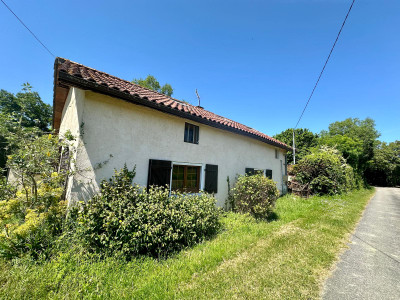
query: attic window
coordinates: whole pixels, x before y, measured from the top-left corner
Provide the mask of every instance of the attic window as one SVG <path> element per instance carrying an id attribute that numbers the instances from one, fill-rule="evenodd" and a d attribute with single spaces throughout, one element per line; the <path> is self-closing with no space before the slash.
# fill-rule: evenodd
<path id="1" fill-rule="evenodd" d="M 199 142 L 199 126 L 194 125 L 189 123 L 185 123 L 184 140 L 184 142 L 196 144 L 200 143 Z"/>

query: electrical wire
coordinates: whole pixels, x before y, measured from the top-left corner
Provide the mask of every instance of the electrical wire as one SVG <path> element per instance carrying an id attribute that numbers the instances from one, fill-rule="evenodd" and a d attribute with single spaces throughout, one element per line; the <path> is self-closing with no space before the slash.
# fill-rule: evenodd
<path id="1" fill-rule="evenodd" d="M 304 108 L 298 120 L 294 129 L 296 129 L 313 95 L 325 69 L 328 62 L 334 49 L 346 22 L 352 8 L 354 4 L 355 0 L 353 0 L 339 31 L 335 41 L 326 60 L 321 72 L 320 73 L 316 83 L 312 91 Z"/>
<path id="2" fill-rule="evenodd" d="M 24 23 L 11 9 L 3 0 L 0 0 L 6 7 L 18 20 L 32 35 L 47 51 L 51 56 L 55 58 L 55 55 L 42 43 L 39 39 L 28 27 L 28 26 L 24 24 Z"/>

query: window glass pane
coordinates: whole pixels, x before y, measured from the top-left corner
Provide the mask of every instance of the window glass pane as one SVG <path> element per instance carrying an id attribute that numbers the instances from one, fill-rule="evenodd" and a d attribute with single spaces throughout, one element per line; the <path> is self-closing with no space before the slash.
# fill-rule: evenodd
<path id="1" fill-rule="evenodd" d="M 187 123 L 185 123 L 184 140 L 185 142 L 198 144 L 199 136 L 199 127 L 195 125 Z"/>
<path id="2" fill-rule="evenodd" d="M 171 188 L 174 190 L 181 189 L 184 187 L 184 166 L 175 165 L 173 168 L 172 180 L 172 184 Z"/>
<path id="3" fill-rule="evenodd" d="M 193 125 L 190 125 L 189 129 L 189 133 L 188 140 L 189 142 L 193 143 L 194 139 L 194 134 Z"/>
<path id="4" fill-rule="evenodd" d="M 194 166 L 174 165 L 172 173 L 172 179 L 171 190 L 179 190 L 187 192 L 199 192 L 199 181 L 198 179 L 200 167 Z"/>
<path id="5" fill-rule="evenodd" d="M 185 142 L 189 142 L 189 125 L 190 124 L 186 123 L 185 124 L 184 140 Z"/>

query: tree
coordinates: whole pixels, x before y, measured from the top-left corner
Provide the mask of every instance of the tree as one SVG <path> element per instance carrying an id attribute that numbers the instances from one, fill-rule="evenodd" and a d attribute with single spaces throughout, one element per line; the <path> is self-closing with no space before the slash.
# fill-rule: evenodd
<path id="1" fill-rule="evenodd" d="M 44 131 L 48 131 L 52 118 L 52 107 L 48 104 L 44 103 L 37 92 L 32 91 L 32 86 L 28 83 L 24 83 L 23 85 L 22 91 L 15 95 L 4 90 L 0 90 L 0 112 L 11 115 L 20 120 L 22 127 L 31 127 L 35 126 Z"/>
<path id="2" fill-rule="evenodd" d="M 344 135 L 340 135 L 340 134 L 332 136 L 322 133 L 320 138 L 317 143 L 321 146 L 325 145 L 336 149 L 340 151 L 347 162 L 350 165 L 356 170 L 358 170 L 360 160 L 363 154 L 363 143 L 361 140 Z"/>
<path id="3" fill-rule="evenodd" d="M 29 128 L 37 127 L 42 131 L 48 131 L 52 120 L 52 107 L 42 101 L 38 93 L 33 91 L 32 90 L 32 86 L 28 83 L 24 83 L 23 86 L 22 91 L 15 95 L 5 90 L 0 90 L 0 119 L 3 118 L 0 125 L 2 131 L 12 130 L 12 128 L 5 128 L 7 122 L 3 122 L 4 118 L 11 117 L 14 121 L 19 122 L 22 127 Z M 9 146 L 3 134 L 0 133 L 0 169 L 5 168 L 7 151 Z"/>
<path id="4" fill-rule="evenodd" d="M 358 140 L 362 145 L 362 152 L 358 156 L 358 161 L 356 164 L 358 173 L 363 174 L 367 167 L 369 161 L 373 158 L 374 154 L 374 150 L 379 142 L 377 139 L 381 134 L 375 129 L 375 121 L 370 118 L 366 118 L 365 120 L 361 120 L 357 118 L 349 118 L 343 121 L 338 121 L 330 124 L 328 132 L 321 135 L 336 136 L 345 136 L 352 139 L 356 144 Z"/>
<path id="5" fill-rule="evenodd" d="M 369 163 L 365 173 L 366 178 L 368 183 L 370 184 L 382 186 L 395 186 L 400 185 L 400 141 L 396 141 L 388 144 L 382 141 L 375 150 L 373 159 Z"/>
<path id="6" fill-rule="evenodd" d="M 305 128 L 299 128 L 295 130 L 295 139 L 296 157 L 296 161 L 300 160 L 301 158 L 310 153 L 310 149 L 317 146 L 318 140 L 318 134 L 314 134 L 309 130 Z M 274 136 L 274 138 L 289 145 L 293 146 L 293 130 L 294 129 L 290 128 Z M 293 153 L 289 152 L 287 156 L 288 163 L 293 163 Z"/>
<path id="7" fill-rule="evenodd" d="M 169 96 L 173 95 L 173 89 L 171 85 L 167 83 L 162 86 L 160 84 L 157 79 L 153 76 L 149 75 L 144 79 L 141 78 L 133 79 L 132 82 L 141 86 Z"/>

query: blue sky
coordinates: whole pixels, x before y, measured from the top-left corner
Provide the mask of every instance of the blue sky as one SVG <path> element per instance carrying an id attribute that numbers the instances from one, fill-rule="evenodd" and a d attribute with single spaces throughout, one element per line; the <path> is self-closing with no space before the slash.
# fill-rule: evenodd
<path id="1" fill-rule="evenodd" d="M 350 0 L 207 1 L 46 1 L 20 1 L 4 0 L 46 45 L 55 54 L 128 80 L 153 74 L 161 83 L 170 83 L 174 89 L 174 97 L 196 104 L 195 88 L 199 91 L 202 106 L 206 109 L 257 129 L 269 135 L 273 135 L 295 125 L 323 65 L 350 4 Z M 358 1 L 355 4 L 322 79 L 299 126 L 317 132 L 328 127 L 330 123 L 352 117 L 374 119 L 383 141 L 400 140 L 400 41 L 399 37 L 400 19 L 400 2 L 393 0 Z M 19 92 L 22 83 L 28 81 L 47 103 L 52 103 L 53 91 L 53 59 L 0 2 L 0 88 L 13 92 Z"/>

